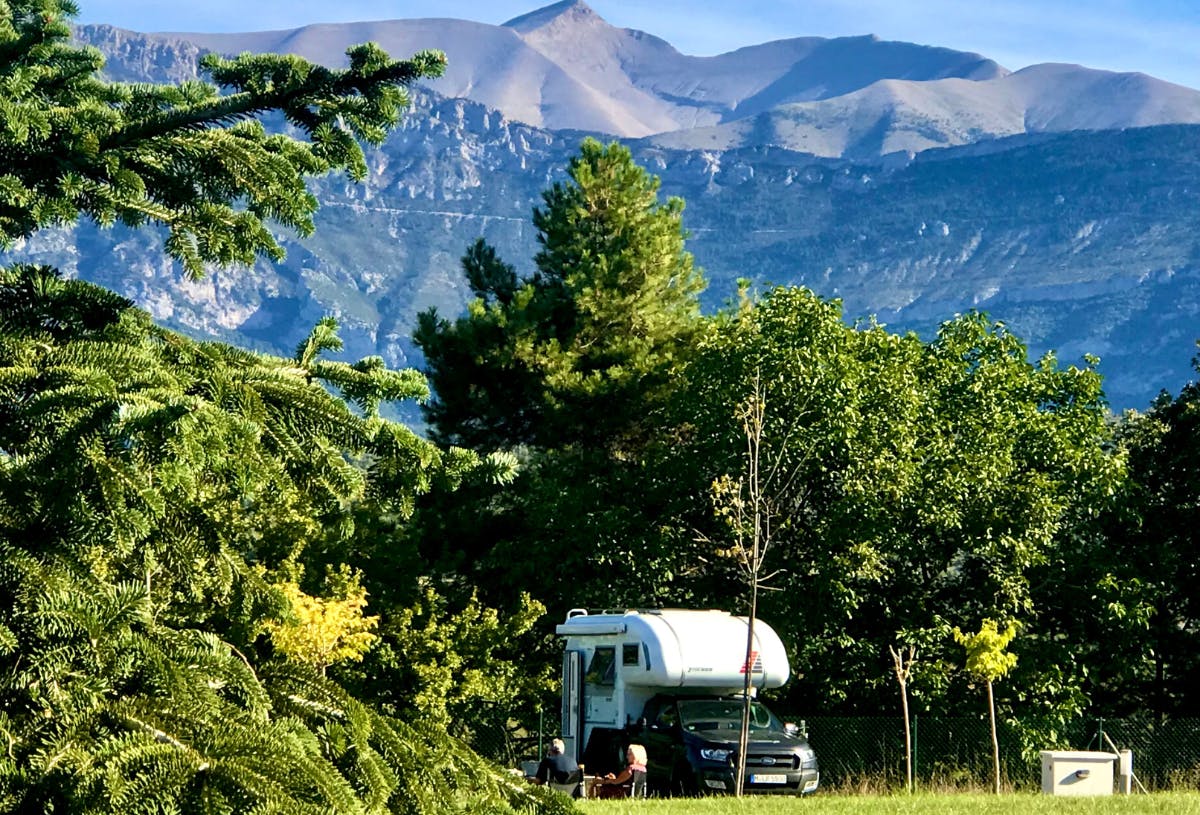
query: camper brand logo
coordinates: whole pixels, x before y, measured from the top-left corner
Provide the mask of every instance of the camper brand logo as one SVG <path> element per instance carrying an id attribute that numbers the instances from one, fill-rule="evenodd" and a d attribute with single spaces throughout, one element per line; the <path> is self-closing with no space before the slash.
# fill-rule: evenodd
<path id="1" fill-rule="evenodd" d="M 762 671 L 761 665 L 756 665 L 759 654 L 757 651 L 751 651 L 747 660 L 740 669 L 738 672 L 744 674 L 748 672 Z"/>

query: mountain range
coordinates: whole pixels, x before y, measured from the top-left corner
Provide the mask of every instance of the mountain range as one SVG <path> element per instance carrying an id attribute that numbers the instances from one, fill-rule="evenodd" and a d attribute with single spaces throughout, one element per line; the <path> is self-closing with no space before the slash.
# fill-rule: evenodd
<path id="1" fill-rule="evenodd" d="M 370 174 L 363 185 L 332 177 L 314 183 L 322 206 L 316 235 L 303 241 L 284 235 L 287 261 L 212 272 L 201 282 L 188 281 L 162 254 L 160 234 L 83 226 L 40 233 L 10 255 L 53 264 L 130 296 L 165 324 L 263 349 L 288 352 L 322 313 L 341 318 L 351 355 L 382 353 L 391 364 L 419 364 L 408 337 L 417 311 L 430 306 L 457 315 L 469 296 L 457 259 L 475 238 L 483 236 L 520 270 L 529 270 L 536 247 L 530 214 L 545 187 L 560 179 L 583 134 L 622 139 L 661 181 L 663 193 L 685 197 L 689 247 L 710 279 L 709 307 L 731 298 L 739 276 L 764 285 L 794 283 L 843 299 L 848 320 L 873 314 L 893 328 L 931 334 L 938 322 L 968 308 L 983 308 L 1028 340 L 1035 351 L 1054 349 L 1065 363 L 1096 353 L 1113 408 L 1145 407 L 1160 388 L 1176 391 L 1189 377 L 1200 301 L 1200 92 L 1149 77 L 1050 63 L 1013 72 L 978 54 L 864 37 L 783 39 L 712 57 L 687 56 L 650 34 L 612 27 L 579 0 L 569 0 L 495 26 L 460 20 L 396 20 L 238 34 L 137 33 L 106 26 L 80 26 L 76 38 L 105 52 L 109 77 L 125 82 L 194 79 L 200 53 L 287 52 L 336 66 L 350 44 L 371 39 L 398 57 L 425 48 L 442 48 L 450 59 L 446 76 L 416 90 L 407 121 L 381 148 L 369 151 Z"/>
<path id="2" fill-rule="evenodd" d="M 686 56 L 655 36 L 610 25 L 581 0 L 565 0 L 496 26 L 460 20 L 428 19 L 313 25 L 289 31 L 222 34 L 183 33 L 149 35 L 162 44 L 184 41 L 218 53 L 262 52 L 293 53 L 328 66 L 345 64 L 344 50 L 358 42 L 373 40 L 395 55 L 434 47 L 448 54 L 448 71 L 427 87 L 444 97 L 472 99 L 516 121 L 548 129 L 598 132 L 681 149 L 724 149 L 769 144 L 823 156 L 859 157 L 966 143 L 1012 134 L 1148 126 L 1171 123 L 1200 123 L 1200 92 L 1142 75 L 1092 70 L 1073 65 L 1039 64 L 1014 73 L 978 54 L 862 36 L 830 39 L 810 37 L 774 41 L 711 57 Z"/>

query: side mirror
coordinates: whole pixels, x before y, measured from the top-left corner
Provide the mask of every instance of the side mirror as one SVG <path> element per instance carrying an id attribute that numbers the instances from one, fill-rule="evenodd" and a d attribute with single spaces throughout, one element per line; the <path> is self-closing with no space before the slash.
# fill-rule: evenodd
<path id="1" fill-rule="evenodd" d="M 800 733 L 800 728 L 794 723 L 790 722 L 786 722 L 784 725 L 784 730 L 788 735 L 793 736 L 798 736 Z"/>

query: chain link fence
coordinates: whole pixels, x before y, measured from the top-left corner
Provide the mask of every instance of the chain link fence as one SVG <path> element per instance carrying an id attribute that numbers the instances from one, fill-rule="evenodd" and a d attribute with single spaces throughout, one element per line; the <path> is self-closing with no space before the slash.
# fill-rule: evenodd
<path id="1" fill-rule="evenodd" d="M 1064 726 L 1039 721 L 997 722 L 1002 784 L 1009 788 L 1024 789 L 1041 787 L 1041 750 L 1132 750 L 1135 778 L 1149 791 L 1200 788 L 1200 719 L 1157 720 L 1139 717 L 1135 719 L 1085 719 Z M 903 720 L 899 717 L 809 717 L 804 723 L 822 768 L 822 786 L 851 789 L 902 789 L 905 783 L 905 748 Z M 992 749 L 989 722 L 982 718 L 935 718 L 914 716 L 912 721 L 913 771 L 915 785 L 925 788 L 985 788 L 991 785 Z"/>
<path id="2" fill-rule="evenodd" d="M 997 723 L 1002 784 L 1009 789 L 1038 789 L 1041 783 L 1040 750 L 1132 750 L 1135 777 L 1147 791 L 1200 789 L 1200 719 L 1159 720 L 1149 718 L 1083 719 L 1065 725 L 1035 720 Z M 902 717 L 782 717 L 803 726 L 820 761 L 823 788 L 878 791 L 903 788 L 906 780 L 904 727 Z M 913 773 L 916 786 L 926 789 L 990 789 L 992 766 L 991 734 L 987 718 L 912 717 Z M 488 716 L 477 710 L 477 723 L 470 732 L 457 734 L 482 755 L 510 768 L 540 757 L 557 733 L 559 710 L 507 713 L 496 708 Z"/>
<path id="3" fill-rule="evenodd" d="M 451 734 L 461 739 L 481 755 L 494 761 L 504 767 L 518 767 L 522 761 L 540 759 L 545 753 L 551 739 L 558 735 L 559 712 L 557 708 L 552 712 L 535 710 L 511 711 L 490 703 L 480 703 L 473 712 L 471 725 Z"/>

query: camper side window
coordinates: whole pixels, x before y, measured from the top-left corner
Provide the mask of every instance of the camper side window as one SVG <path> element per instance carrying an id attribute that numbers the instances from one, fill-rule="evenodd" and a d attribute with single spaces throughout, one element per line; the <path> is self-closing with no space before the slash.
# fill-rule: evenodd
<path id="1" fill-rule="evenodd" d="M 615 647 L 596 647 L 589 665 L 585 679 L 587 683 L 602 685 L 613 685 L 615 681 Z"/>
<path id="2" fill-rule="evenodd" d="M 636 667 L 639 663 L 639 648 L 637 643 L 625 644 L 622 647 L 622 666 L 632 666 Z"/>

